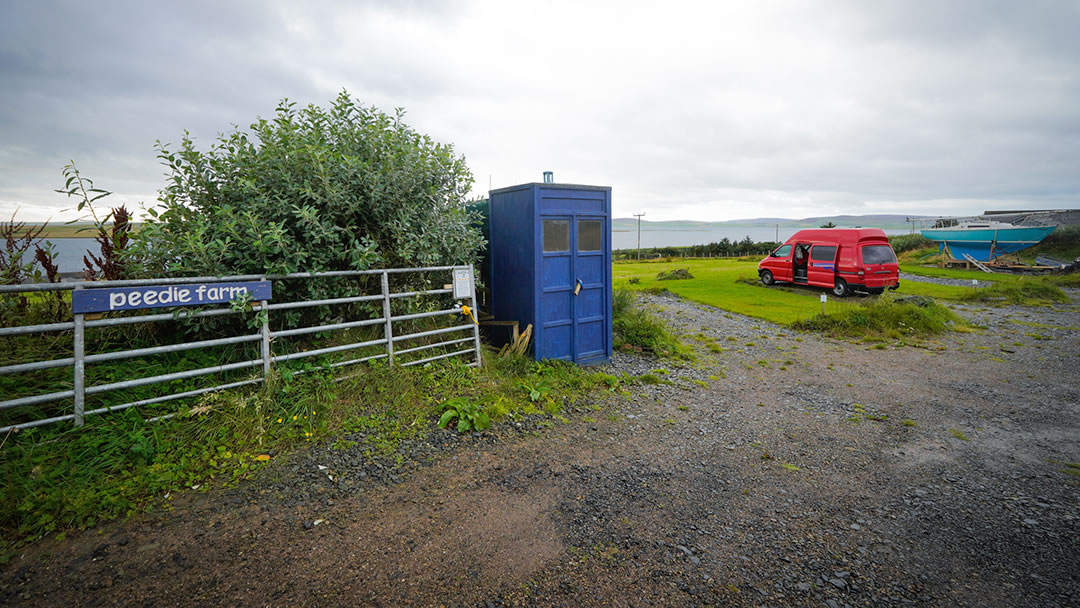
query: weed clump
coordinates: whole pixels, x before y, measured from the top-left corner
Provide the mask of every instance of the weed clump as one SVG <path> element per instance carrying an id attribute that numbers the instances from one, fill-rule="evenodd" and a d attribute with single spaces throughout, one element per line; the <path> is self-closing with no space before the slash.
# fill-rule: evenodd
<path id="1" fill-rule="evenodd" d="M 689 271 L 688 269 L 683 268 L 681 269 L 673 269 L 669 271 L 665 271 L 658 273 L 657 280 L 672 280 L 693 279 L 694 277 Z"/>
<path id="2" fill-rule="evenodd" d="M 614 346 L 618 348 L 631 349 L 635 347 L 652 352 L 660 356 L 688 360 L 693 358 L 691 350 L 669 331 L 663 321 L 650 312 L 636 306 L 633 292 L 626 289 L 616 289 L 613 295 L 613 320 Z"/>
<path id="3" fill-rule="evenodd" d="M 792 326 L 796 329 L 818 331 L 836 337 L 878 337 L 890 339 L 899 339 L 940 334 L 963 325 L 963 320 L 947 308 L 935 302 L 910 303 L 887 298 L 875 298 L 859 305 L 826 315 L 819 315 L 795 322 Z"/>

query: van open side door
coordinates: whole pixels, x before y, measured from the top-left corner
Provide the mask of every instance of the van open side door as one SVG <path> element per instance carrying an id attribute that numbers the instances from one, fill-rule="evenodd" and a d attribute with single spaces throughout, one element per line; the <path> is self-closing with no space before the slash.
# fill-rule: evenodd
<path id="1" fill-rule="evenodd" d="M 838 243 L 814 243 L 811 248 L 808 265 L 808 284 L 830 288 L 834 286 L 836 271 L 836 263 L 838 248 Z"/>

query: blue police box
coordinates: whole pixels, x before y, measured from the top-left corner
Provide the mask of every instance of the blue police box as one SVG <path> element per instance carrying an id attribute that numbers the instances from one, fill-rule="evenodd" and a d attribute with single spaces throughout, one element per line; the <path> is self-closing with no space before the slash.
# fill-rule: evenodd
<path id="1" fill-rule="evenodd" d="M 523 328 L 527 323 L 533 326 L 533 354 L 535 359 L 561 359 L 587 365 L 607 361 L 612 355 L 611 187 L 545 183 L 531 183 L 494 190 L 489 193 L 490 257 L 490 311 L 497 320 L 517 320 Z"/>

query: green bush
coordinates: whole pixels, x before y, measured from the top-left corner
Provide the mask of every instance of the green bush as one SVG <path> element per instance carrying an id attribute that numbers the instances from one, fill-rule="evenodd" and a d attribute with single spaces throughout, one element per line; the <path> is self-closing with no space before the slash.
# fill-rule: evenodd
<path id="1" fill-rule="evenodd" d="M 1080 256 L 1080 225 L 1065 225 L 1057 228 L 1037 245 L 1030 250 L 1033 255 L 1045 255 L 1069 262 Z"/>
<path id="2" fill-rule="evenodd" d="M 177 151 L 158 142 L 159 157 L 169 172 L 167 184 L 159 193 L 160 213 L 149 209 L 150 217 L 135 238 L 129 257 L 144 276 L 286 273 L 465 264 L 473 263 L 485 241 L 465 205 L 473 180 L 463 157 L 455 156 L 453 149 L 413 130 L 402 121 L 403 110 L 392 116 L 359 104 L 343 91 L 327 110 L 312 104 L 300 110 L 287 100 L 280 103 L 272 120 L 258 119 L 247 132 L 237 130 L 220 136 L 208 151 L 199 151 L 186 133 Z M 328 280 L 275 285 L 275 299 L 342 297 L 343 286 Z"/>
<path id="3" fill-rule="evenodd" d="M 906 234 L 902 235 L 897 235 L 889 237 L 889 241 L 896 255 L 907 251 L 932 248 L 936 246 L 935 242 L 928 239 L 920 234 Z"/>

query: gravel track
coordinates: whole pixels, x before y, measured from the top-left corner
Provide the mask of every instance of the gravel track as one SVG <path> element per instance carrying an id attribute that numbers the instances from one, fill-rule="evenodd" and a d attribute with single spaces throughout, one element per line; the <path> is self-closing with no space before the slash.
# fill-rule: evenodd
<path id="1" fill-rule="evenodd" d="M 1066 464 L 1080 462 L 1080 307 L 1074 302 L 1046 309 L 955 307 L 986 331 L 950 335 L 913 347 L 850 343 L 797 332 L 666 295 L 644 299 L 692 342 L 724 347 L 687 365 L 619 352 L 603 370 L 618 375 L 654 374 L 661 384 L 632 383 L 626 392 L 589 397 L 568 408 L 566 424 L 533 419 L 473 437 L 439 430 L 390 458 L 373 462 L 357 451 L 318 446 L 270 469 L 258 479 L 229 493 L 183 496 L 172 511 L 155 513 L 33 546 L 0 570 L 0 603 L 7 605 L 127 605 L 794 606 L 1073 606 L 1080 593 L 1080 481 Z"/>

